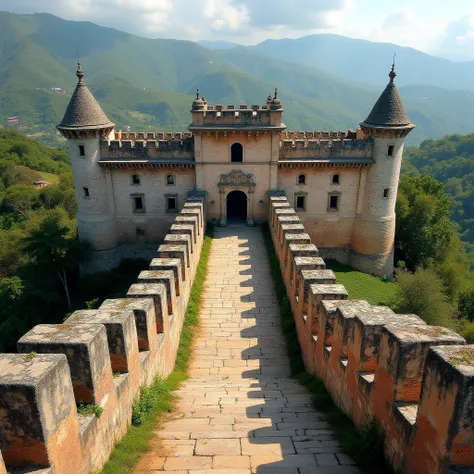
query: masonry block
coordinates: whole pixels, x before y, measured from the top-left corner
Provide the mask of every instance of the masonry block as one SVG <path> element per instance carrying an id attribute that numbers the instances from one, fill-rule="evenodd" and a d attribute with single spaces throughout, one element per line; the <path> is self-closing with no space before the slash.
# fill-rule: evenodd
<path id="1" fill-rule="evenodd" d="M 299 305 L 303 312 L 307 314 L 308 312 L 308 306 L 310 285 L 315 284 L 336 284 L 336 278 L 332 270 L 307 270 L 305 269 L 301 271 L 300 290 L 302 297 L 302 303 L 303 304 Z"/>
<path id="2" fill-rule="evenodd" d="M 150 270 L 172 270 L 174 275 L 176 294 L 177 296 L 181 296 L 183 289 L 182 268 L 182 264 L 179 258 L 174 259 L 160 258 L 153 258 L 149 266 Z"/>
<path id="3" fill-rule="evenodd" d="M 185 234 L 167 234 L 164 239 L 164 245 L 182 245 L 186 247 L 186 257 L 188 262 L 191 262 L 192 252 L 191 239 L 189 235 Z"/>
<path id="4" fill-rule="evenodd" d="M 66 354 L 70 369 L 74 393 L 77 402 L 91 403 L 100 405 L 112 389 L 112 375 L 106 330 L 103 325 L 94 324 L 72 325 L 50 325 L 42 324 L 36 326 L 23 336 L 17 343 L 18 351 L 24 353 L 61 353 Z"/>
<path id="5" fill-rule="evenodd" d="M 148 270 L 140 272 L 138 279 L 138 283 L 147 283 L 164 284 L 166 289 L 167 302 L 168 306 L 168 315 L 175 314 L 176 308 L 176 290 L 173 270 Z"/>
<path id="6" fill-rule="evenodd" d="M 311 320 L 311 334 L 318 334 L 320 331 L 320 320 L 323 300 L 344 300 L 348 298 L 348 293 L 344 286 L 340 284 L 311 284 L 309 290 L 309 306 L 311 309 L 310 322 Z"/>
<path id="7" fill-rule="evenodd" d="M 154 302 L 156 323 L 156 333 L 163 333 L 167 329 L 168 321 L 167 299 L 166 294 L 166 288 L 164 284 L 138 283 L 133 285 L 128 289 L 127 298 L 152 298 Z"/>
<path id="8" fill-rule="evenodd" d="M 140 373 L 138 343 L 135 320 L 133 311 L 129 309 L 125 309 L 120 311 L 109 311 L 102 309 L 97 310 L 83 310 L 75 311 L 65 322 L 65 324 L 97 324 L 104 325 L 106 329 L 112 371 L 118 373 L 129 373 L 133 387 L 138 387 L 140 380 Z"/>
<path id="9" fill-rule="evenodd" d="M 196 243 L 196 237 L 194 231 L 194 226 L 192 225 L 178 224 L 172 224 L 170 230 L 169 229 L 169 234 L 181 234 L 179 235 L 185 234 L 189 235 L 191 244 L 191 251 L 194 252 L 194 250 Z"/>
<path id="10" fill-rule="evenodd" d="M 280 242 L 282 241 L 281 232 L 281 226 L 285 224 L 301 224 L 300 218 L 295 214 L 296 215 L 280 215 L 276 216 L 275 225 L 275 240 L 276 242 Z"/>
<path id="11" fill-rule="evenodd" d="M 187 250 L 186 246 L 182 245 L 168 245 L 162 244 L 158 249 L 158 258 L 167 258 L 171 259 L 178 258 L 181 260 L 182 266 L 182 277 L 185 282 L 187 275 L 187 270 L 190 266 L 190 263 L 187 257 Z"/>
<path id="12" fill-rule="evenodd" d="M 372 405 L 374 413 L 381 423 L 386 423 L 390 418 L 392 404 L 397 402 L 408 403 L 417 403 L 420 397 L 421 383 L 426 357 L 431 346 L 464 344 L 465 340 L 456 333 L 446 328 L 434 326 L 423 325 L 407 327 L 399 327 L 392 325 L 383 326 L 379 356 L 375 373 L 374 383 L 372 391 Z"/>
<path id="13" fill-rule="evenodd" d="M 64 354 L 0 354 L 0 448 L 7 468 L 35 467 L 39 469 L 54 465 L 56 473 L 79 472 L 82 465 L 78 420 L 68 361 Z M 0 467 L 3 462 L 0 455 Z"/>
<path id="14" fill-rule="evenodd" d="M 178 215 L 175 219 L 175 224 L 178 225 L 192 225 L 194 230 L 195 242 L 196 244 L 201 234 L 200 227 L 198 221 L 198 217 L 192 216 L 188 216 Z"/>
<path id="15" fill-rule="evenodd" d="M 286 266 L 283 264 L 281 265 L 284 279 L 285 281 L 289 280 L 294 272 L 295 265 L 294 264 L 294 259 L 297 257 L 318 257 L 318 251 L 317 247 L 313 244 L 295 244 L 291 243 L 293 244 L 289 244 L 289 249 L 288 260 Z"/>
<path id="16" fill-rule="evenodd" d="M 326 268 L 326 265 L 323 259 L 319 257 L 301 257 L 297 256 L 293 258 L 293 271 L 290 276 L 290 286 L 294 288 L 296 298 L 299 297 L 299 284 L 301 272 L 302 269 L 311 270 L 321 270 Z"/>
<path id="17" fill-rule="evenodd" d="M 191 208 L 183 208 L 180 213 L 180 216 L 185 217 L 196 217 L 198 220 L 198 234 L 201 234 L 200 230 L 203 226 L 203 216 L 200 210 L 199 209 Z"/>
<path id="18" fill-rule="evenodd" d="M 420 402 L 416 418 L 416 431 L 413 446 L 411 464 L 412 469 L 417 473 L 424 474 L 440 472 L 443 467 L 452 466 L 452 472 L 474 472 L 474 344 L 464 346 L 443 346 L 431 347 L 428 353 L 424 370 Z M 458 467 L 459 471 L 454 468 Z"/>
<path id="19" fill-rule="evenodd" d="M 157 344 L 156 339 L 156 323 L 154 301 L 152 298 L 128 299 L 108 299 L 103 302 L 99 309 L 105 311 L 110 311 L 114 312 L 119 311 L 125 311 L 129 310 L 133 311 L 135 321 L 138 344 L 139 351 L 148 351 Z"/>
<path id="20" fill-rule="evenodd" d="M 308 233 L 296 234 L 289 234 L 282 234 L 283 239 L 282 240 L 283 244 L 282 253 L 283 262 L 286 266 L 289 258 L 289 249 L 290 245 L 295 244 L 311 244 L 311 239 Z"/>

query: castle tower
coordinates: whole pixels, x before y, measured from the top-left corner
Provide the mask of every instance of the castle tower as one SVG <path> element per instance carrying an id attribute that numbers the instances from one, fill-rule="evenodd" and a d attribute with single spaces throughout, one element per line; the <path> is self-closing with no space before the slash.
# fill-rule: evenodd
<path id="1" fill-rule="evenodd" d="M 394 82 L 396 75 L 393 65 L 389 75 L 390 81 L 374 106 L 368 117 L 360 125 L 365 136 L 372 139 L 372 157 L 376 164 L 367 168 L 361 176 L 356 216 L 353 230 L 351 264 L 356 268 L 366 272 L 384 276 L 392 276 L 394 264 L 393 258 L 395 227 L 395 207 L 405 138 L 415 126 L 409 120 L 398 91 Z"/>
<path id="2" fill-rule="evenodd" d="M 89 90 L 84 81 L 84 75 L 80 62 L 78 62 L 77 74 L 78 82 L 61 123 L 56 127 L 66 139 L 67 138 L 71 160 L 78 210 L 78 230 L 80 239 L 90 241 L 94 250 L 104 250 L 114 248 L 117 243 L 116 223 L 110 173 L 108 169 L 101 167 L 98 163 L 100 156 L 100 140 L 108 138 L 113 132 L 115 124 L 109 120 Z"/>

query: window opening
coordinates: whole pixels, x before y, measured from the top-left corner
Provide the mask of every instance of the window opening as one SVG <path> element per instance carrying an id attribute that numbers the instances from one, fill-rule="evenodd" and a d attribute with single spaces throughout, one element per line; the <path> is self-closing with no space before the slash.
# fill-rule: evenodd
<path id="1" fill-rule="evenodd" d="M 78 146 L 79 150 L 79 156 L 85 156 L 85 149 L 84 145 L 80 145 Z"/>
<path id="2" fill-rule="evenodd" d="M 243 148 L 242 144 L 238 143 L 234 143 L 231 147 L 231 162 L 243 162 Z"/>
<path id="3" fill-rule="evenodd" d="M 302 174 L 298 176 L 298 184 L 302 185 L 306 184 L 306 176 L 303 174 Z"/>
<path id="4" fill-rule="evenodd" d="M 85 198 L 89 198 L 90 197 L 89 188 L 87 187 L 83 187 L 83 193 Z"/>
<path id="5" fill-rule="evenodd" d="M 140 177 L 138 175 L 134 174 L 133 176 L 132 174 L 132 184 L 135 185 L 139 185 L 140 183 Z"/>
<path id="6" fill-rule="evenodd" d="M 296 210 L 305 210 L 305 196 L 297 196 L 296 199 Z"/>
<path id="7" fill-rule="evenodd" d="M 332 178 L 332 184 L 340 184 L 340 175 L 338 174 L 334 174 Z"/>

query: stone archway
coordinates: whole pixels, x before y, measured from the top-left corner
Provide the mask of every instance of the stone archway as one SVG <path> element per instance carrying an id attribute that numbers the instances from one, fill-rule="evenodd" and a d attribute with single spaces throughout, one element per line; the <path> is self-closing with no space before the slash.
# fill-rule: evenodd
<path id="1" fill-rule="evenodd" d="M 227 213 L 227 219 L 238 220 L 242 221 L 246 221 L 247 217 L 247 196 L 243 191 L 239 190 L 233 190 L 228 194 L 226 199 Z"/>
<path id="2" fill-rule="evenodd" d="M 220 214 L 219 225 L 223 226 L 227 225 L 227 219 L 229 206 L 234 215 L 238 214 L 244 220 L 248 226 L 256 225 L 253 216 L 253 201 L 254 191 L 256 184 L 253 180 L 253 175 L 244 173 L 240 170 L 233 170 L 226 174 L 221 174 L 220 180 L 218 184 L 220 195 Z M 245 203 L 245 212 L 243 212 L 243 206 Z M 228 200 L 230 196 L 230 203 Z"/>

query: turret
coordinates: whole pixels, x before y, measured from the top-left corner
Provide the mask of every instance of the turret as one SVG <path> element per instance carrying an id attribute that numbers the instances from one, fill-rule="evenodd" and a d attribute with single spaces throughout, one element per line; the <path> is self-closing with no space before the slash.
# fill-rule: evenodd
<path id="1" fill-rule="evenodd" d="M 395 229 L 395 207 L 405 138 L 415 126 L 409 120 L 394 81 L 396 76 L 394 64 L 389 75 L 390 80 L 368 116 L 360 125 L 365 136 L 372 139 L 372 157 L 375 163 L 366 169 L 361 179 L 357 209 L 352 242 L 352 265 L 357 268 L 370 273 L 387 276 L 393 276 L 393 253 Z"/>
<path id="2" fill-rule="evenodd" d="M 79 61 L 77 71 L 78 82 L 65 113 L 64 117 L 57 128 L 68 141 L 78 208 L 78 226 L 79 238 L 90 242 L 94 250 L 104 250 L 116 247 L 117 241 L 116 220 L 115 215 L 110 171 L 99 166 L 100 154 L 100 140 L 109 138 L 113 133 L 115 124 L 109 120 L 89 90 L 84 80 L 84 74 Z"/>

